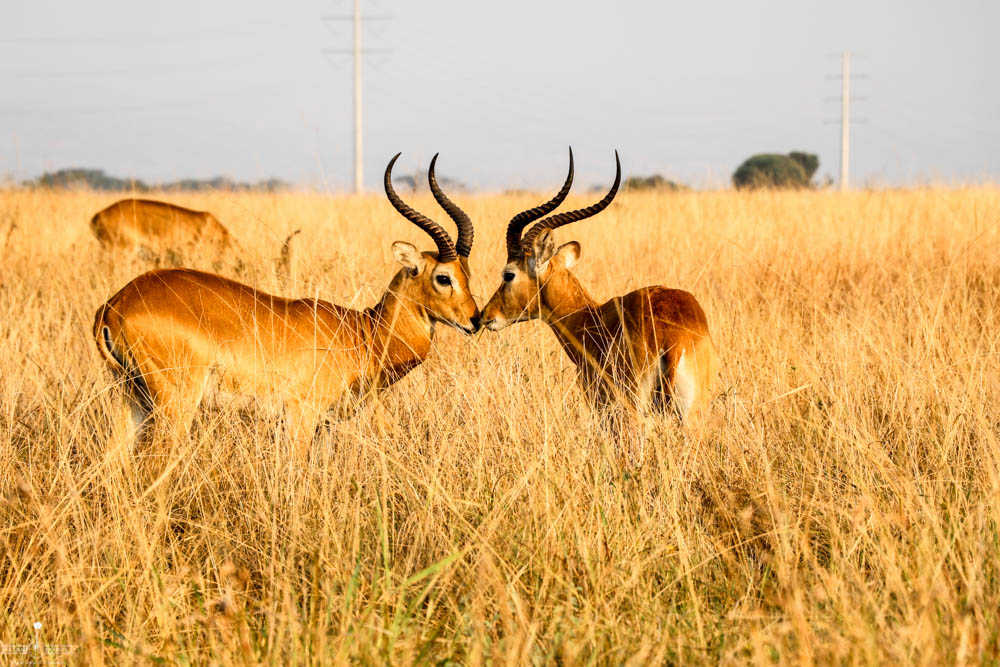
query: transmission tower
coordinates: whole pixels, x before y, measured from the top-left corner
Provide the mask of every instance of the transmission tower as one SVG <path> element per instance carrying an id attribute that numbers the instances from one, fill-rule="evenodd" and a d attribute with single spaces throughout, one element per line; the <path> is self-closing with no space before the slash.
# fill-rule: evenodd
<path id="1" fill-rule="evenodd" d="M 389 16 L 362 16 L 360 0 L 353 0 L 353 13 L 349 15 L 324 15 L 322 20 L 335 21 L 351 20 L 353 27 L 353 49 L 323 49 L 323 53 L 341 55 L 351 53 L 353 57 L 353 112 L 354 130 L 353 145 L 354 149 L 353 156 L 354 192 L 361 195 L 364 191 L 363 172 L 363 163 L 364 159 L 363 148 L 362 56 L 371 53 L 388 53 L 383 49 L 362 49 L 362 22 L 368 20 L 387 20 Z"/>
<path id="2" fill-rule="evenodd" d="M 850 156 L 850 148 L 851 102 L 864 100 L 865 98 L 856 96 L 852 97 L 850 91 L 851 78 L 866 78 L 865 75 L 851 75 L 851 54 L 848 50 L 840 54 L 842 62 L 842 70 L 840 75 L 841 83 L 841 94 L 839 99 L 841 107 L 840 123 L 841 129 L 840 174 L 839 187 L 841 191 L 849 190 L 850 178 L 849 174 Z M 838 76 L 828 76 L 827 79 L 836 79 Z M 865 122 L 861 119 L 855 119 L 855 122 Z"/>

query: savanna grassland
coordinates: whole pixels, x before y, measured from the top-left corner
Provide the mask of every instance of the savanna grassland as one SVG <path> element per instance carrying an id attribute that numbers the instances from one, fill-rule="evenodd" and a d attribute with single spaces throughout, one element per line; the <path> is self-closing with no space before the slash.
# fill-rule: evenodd
<path id="1" fill-rule="evenodd" d="M 689 289 L 702 301 L 722 358 L 711 413 L 697 429 L 683 429 L 670 417 L 611 434 L 583 402 L 569 362 L 546 325 L 534 322 L 471 337 L 439 328 L 429 360 L 350 420 L 331 423 L 314 444 L 308 467 L 289 461 L 271 415 L 244 405 L 205 410 L 189 439 L 133 450 L 127 441 L 126 411 L 90 335 L 98 305 L 149 265 L 136 257 L 106 257 L 90 235 L 87 219 L 116 198 L 96 192 L 0 191 L 0 638 L 8 645 L 71 645 L 66 662 L 217 664 L 310 662 L 522 664 L 791 663 L 997 663 L 1000 648 L 1000 187 L 851 192 L 622 194 L 608 212 L 555 233 L 584 247 L 577 274 L 599 300 L 653 283 Z M 363 307 L 373 304 L 397 269 L 389 244 L 404 239 L 429 250 L 430 240 L 393 211 L 382 196 L 216 194 L 170 196 L 176 203 L 212 211 L 246 247 L 242 277 L 264 289 Z M 481 306 L 499 283 L 506 220 L 546 195 L 457 196 L 476 224 L 472 282 Z M 298 227 L 296 277 L 280 284 L 272 262 L 286 233 Z M 453 228 L 429 196 L 412 196 L 413 205 Z M 186 262 L 208 268 L 209 257 L 189 257 Z"/>

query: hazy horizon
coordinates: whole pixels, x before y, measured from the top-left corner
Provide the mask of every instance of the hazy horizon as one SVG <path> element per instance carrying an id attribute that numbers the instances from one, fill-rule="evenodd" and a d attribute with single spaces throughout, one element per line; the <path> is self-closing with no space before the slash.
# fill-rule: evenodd
<path id="1" fill-rule="evenodd" d="M 476 189 L 547 188 L 562 181 L 567 144 L 574 147 L 581 186 L 610 182 L 617 147 L 627 175 L 659 174 L 698 187 L 727 185 L 733 169 L 752 153 L 805 150 L 821 156 L 817 180 L 839 175 L 839 128 L 839 92 L 840 50 L 855 51 L 854 71 L 867 76 L 853 81 L 853 115 L 868 122 L 852 127 L 852 183 L 898 185 L 930 181 L 949 183 L 1000 180 L 1000 93 L 994 73 L 1000 46 L 989 33 L 1000 20 L 1000 5 L 980 1 L 952 5 L 848 2 L 835 6 L 784 1 L 764 5 L 625 3 L 615 5 L 511 2 L 484 6 L 441 0 L 417 4 L 364 1 L 365 13 L 392 18 L 367 22 L 364 47 L 392 51 L 365 57 L 365 176 L 368 189 L 377 190 L 387 159 L 402 150 L 398 174 L 412 174 L 440 150 L 439 172 Z M 270 3 L 224 1 L 205 6 L 186 0 L 166 6 L 136 6 L 116 0 L 93 6 L 44 1 L 7 3 L 0 10 L 0 74 L 5 92 L 0 103 L 0 174 L 23 180 L 65 167 L 97 168 L 115 176 L 153 182 L 222 176 L 245 182 L 277 178 L 299 185 L 344 191 L 352 186 L 352 69 L 349 55 L 323 55 L 322 49 L 351 49 L 350 21 L 321 21 L 322 14 L 349 15 L 350 2 L 305 2 L 277 12 Z"/>

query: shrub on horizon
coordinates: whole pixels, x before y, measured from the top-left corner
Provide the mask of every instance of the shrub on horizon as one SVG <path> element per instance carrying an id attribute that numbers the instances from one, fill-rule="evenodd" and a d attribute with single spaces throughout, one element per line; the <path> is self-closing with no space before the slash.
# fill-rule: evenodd
<path id="1" fill-rule="evenodd" d="M 793 152 L 789 155 L 773 154 L 759 154 L 750 157 L 737 168 L 732 177 L 733 186 L 739 189 L 776 188 L 801 188 L 810 187 L 811 179 L 819 165 L 818 155 L 801 152 Z"/>

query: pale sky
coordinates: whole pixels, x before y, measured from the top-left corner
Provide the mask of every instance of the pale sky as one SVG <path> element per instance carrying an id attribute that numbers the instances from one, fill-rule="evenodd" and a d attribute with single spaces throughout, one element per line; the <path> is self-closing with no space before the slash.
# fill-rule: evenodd
<path id="1" fill-rule="evenodd" d="M 626 174 L 657 173 L 698 186 L 726 185 L 735 166 L 752 153 L 803 150 L 820 154 L 819 177 L 839 174 L 839 93 L 840 51 L 856 52 L 855 115 L 866 120 L 852 129 L 852 182 L 897 185 L 931 180 L 945 183 L 1000 180 L 1000 1 L 978 0 L 703 2 L 558 2 L 507 0 L 503 2 L 362 0 L 364 12 L 390 18 L 366 23 L 364 47 L 390 50 L 365 56 L 365 185 L 375 191 L 389 157 L 402 150 L 399 173 L 421 168 L 440 150 L 439 173 L 479 189 L 556 188 L 564 176 L 566 145 L 575 147 L 579 184 L 606 184 L 613 176 L 613 149 L 619 149 Z M 348 21 L 322 21 L 322 14 L 349 15 L 351 1 L 176 0 L 155 3 L 138 0 L 1 0 L 0 19 L 0 174 L 22 179 L 63 167 L 99 167 L 114 175 L 155 181 L 222 175 L 246 181 L 272 177 L 332 190 L 352 187 L 352 69 L 350 55 L 323 55 L 322 48 L 351 49 L 352 32 Z"/>

